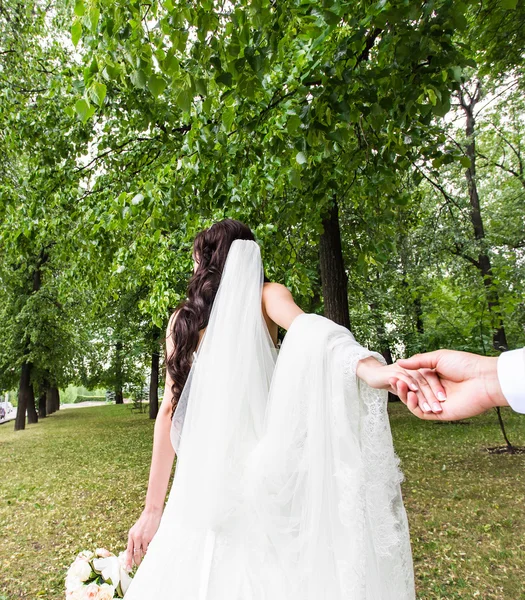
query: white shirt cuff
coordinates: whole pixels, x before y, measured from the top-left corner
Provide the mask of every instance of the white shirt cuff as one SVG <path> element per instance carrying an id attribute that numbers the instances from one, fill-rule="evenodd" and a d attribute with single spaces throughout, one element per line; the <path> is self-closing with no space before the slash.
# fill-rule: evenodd
<path id="1" fill-rule="evenodd" d="M 504 396 L 513 410 L 520 413 L 525 413 L 525 348 L 511 351 L 506 351 L 499 355 L 497 363 L 497 369 L 498 379 Z"/>

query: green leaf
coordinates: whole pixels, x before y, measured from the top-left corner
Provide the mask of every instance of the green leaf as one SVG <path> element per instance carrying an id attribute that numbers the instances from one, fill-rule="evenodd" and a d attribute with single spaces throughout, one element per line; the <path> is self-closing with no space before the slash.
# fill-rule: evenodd
<path id="1" fill-rule="evenodd" d="M 502 8 L 509 10 L 513 10 L 516 9 L 517 4 L 517 0 L 501 0 L 501 4 Z"/>
<path id="2" fill-rule="evenodd" d="M 85 8 L 84 1 L 82 0 L 76 0 L 74 10 L 75 15 L 79 16 L 80 17 L 84 15 L 85 13 Z"/>
<path id="3" fill-rule="evenodd" d="M 462 78 L 462 68 L 459 66 L 455 66 L 451 67 L 451 69 L 452 75 L 455 81 L 460 82 L 461 82 Z"/>
<path id="4" fill-rule="evenodd" d="M 232 85 L 232 74 L 228 72 L 223 72 L 218 76 L 216 77 L 216 81 L 225 85 L 229 87 L 233 86 Z"/>
<path id="5" fill-rule="evenodd" d="M 106 96 L 106 91 L 107 89 L 105 84 L 97 82 L 94 82 L 91 89 L 93 98 L 95 102 L 96 102 L 98 106 L 102 106 L 103 103 Z"/>
<path id="6" fill-rule="evenodd" d="M 333 12 L 328 10 L 324 10 L 326 11 L 323 11 L 323 17 L 325 21 L 328 25 L 336 25 L 340 22 L 341 18 L 340 16 Z"/>
<path id="7" fill-rule="evenodd" d="M 95 110 L 94 106 L 90 106 L 88 102 L 84 99 L 79 99 L 75 104 L 75 109 L 82 122 L 86 123 L 89 118 L 94 114 Z"/>
<path id="8" fill-rule="evenodd" d="M 460 164 L 465 168 L 467 169 L 470 168 L 471 164 L 470 158 L 467 156 L 461 156 L 459 159 Z"/>
<path id="9" fill-rule="evenodd" d="M 428 88 L 427 90 L 427 94 L 430 101 L 433 106 L 435 106 L 437 101 L 436 93 L 435 92 L 432 88 Z"/>
<path id="10" fill-rule="evenodd" d="M 226 132 L 230 132 L 231 130 L 232 125 L 235 119 L 235 112 L 233 107 L 229 107 L 223 112 L 222 117 L 222 121 L 225 128 Z"/>
<path id="11" fill-rule="evenodd" d="M 164 72 L 169 75 L 173 75 L 179 72 L 180 68 L 179 62 L 177 58 L 173 55 L 173 51 L 171 49 L 166 56 L 163 62 L 163 66 Z"/>
<path id="12" fill-rule="evenodd" d="M 134 86 L 143 89 L 146 87 L 146 83 L 147 81 L 146 76 L 143 70 L 140 69 L 135 71 L 131 74 L 130 78 Z"/>
<path id="13" fill-rule="evenodd" d="M 82 25 L 80 21 L 81 20 L 76 19 L 73 23 L 72 27 L 71 28 L 71 38 L 74 45 L 76 47 L 81 37 L 82 33 Z"/>
<path id="14" fill-rule="evenodd" d="M 156 75 L 151 75 L 148 81 L 148 87 L 150 91 L 156 98 L 163 92 L 166 87 L 166 82 L 163 78 Z"/>
<path id="15" fill-rule="evenodd" d="M 116 79 L 119 75 L 120 73 L 119 68 L 114 65 L 112 65 L 108 63 L 107 62 L 102 72 L 102 74 L 107 80 L 111 80 Z"/>
<path id="16" fill-rule="evenodd" d="M 92 32 L 96 32 L 100 16 L 100 10 L 96 7 L 92 7 L 89 11 L 89 17 L 90 27 Z"/>
<path id="17" fill-rule="evenodd" d="M 131 202 L 132 205 L 137 205 L 141 203 L 144 198 L 144 196 L 143 195 L 139 193 L 140 194 L 135 195 Z"/>
<path id="18" fill-rule="evenodd" d="M 195 81 L 195 88 L 197 93 L 204 97 L 207 93 L 207 89 L 206 80 L 201 78 L 197 78 Z"/>
<path id="19" fill-rule="evenodd" d="M 177 104 L 183 112 L 190 112 L 191 106 L 191 98 L 190 91 L 186 89 L 182 89 L 179 93 L 176 100 Z"/>
<path id="20" fill-rule="evenodd" d="M 297 188 L 301 187 L 301 181 L 300 174 L 297 170 L 297 169 L 292 168 L 289 172 L 289 180 L 292 185 Z"/>
<path id="21" fill-rule="evenodd" d="M 302 152 L 298 152 L 296 156 L 296 160 L 298 164 L 305 164 L 307 161 L 307 159 L 304 153 Z"/>
<path id="22" fill-rule="evenodd" d="M 299 128 L 302 122 L 301 121 L 300 117 L 296 115 L 292 115 L 288 120 L 287 125 L 287 130 L 289 134 L 294 134 Z"/>
<path id="23" fill-rule="evenodd" d="M 444 117 L 449 111 L 451 107 L 449 98 L 445 98 L 442 102 L 437 104 L 433 107 L 433 111 L 437 116 Z"/>

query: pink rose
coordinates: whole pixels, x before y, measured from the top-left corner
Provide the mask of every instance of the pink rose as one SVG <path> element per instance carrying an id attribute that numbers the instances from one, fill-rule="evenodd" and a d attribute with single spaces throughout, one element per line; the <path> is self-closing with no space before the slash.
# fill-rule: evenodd
<path id="1" fill-rule="evenodd" d="M 84 594 L 84 598 L 87 600 L 96 600 L 98 596 L 99 592 L 99 586 L 94 583 L 90 583 L 86 588 Z"/>

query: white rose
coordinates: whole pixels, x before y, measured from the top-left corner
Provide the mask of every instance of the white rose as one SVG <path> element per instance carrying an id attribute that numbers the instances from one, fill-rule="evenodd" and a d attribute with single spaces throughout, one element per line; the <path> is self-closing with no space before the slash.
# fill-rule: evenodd
<path id="1" fill-rule="evenodd" d="M 113 600 L 115 591 L 115 587 L 106 583 L 103 583 L 99 588 L 98 594 L 96 600 Z"/>
<path id="2" fill-rule="evenodd" d="M 70 575 L 77 578 L 81 581 L 86 581 L 90 576 L 92 571 L 91 566 L 89 562 L 86 558 L 77 558 L 72 564 L 69 569 L 67 573 L 68 577 Z"/>
<path id="3" fill-rule="evenodd" d="M 84 587 L 83 582 L 79 578 L 72 575 L 67 575 L 65 581 L 66 593 L 72 593 Z"/>
<path id="4" fill-rule="evenodd" d="M 104 548 L 97 548 L 95 551 L 96 556 L 99 557 L 106 557 L 113 556 L 113 553 L 112 553 L 108 550 Z"/>
<path id="5" fill-rule="evenodd" d="M 84 558 L 89 560 L 89 559 L 93 558 L 94 554 L 92 551 L 88 550 L 83 550 L 77 554 L 77 558 Z"/>

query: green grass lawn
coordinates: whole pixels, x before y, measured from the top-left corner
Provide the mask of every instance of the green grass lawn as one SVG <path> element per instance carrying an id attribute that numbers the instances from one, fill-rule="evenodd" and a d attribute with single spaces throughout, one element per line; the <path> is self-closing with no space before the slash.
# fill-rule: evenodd
<path id="1" fill-rule="evenodd" d="M 63 599 L 65 570 L 79 550 L 105 546 L 116 553 L 125 549 L 128 531 L 141 512 L 147 487 L 154 424 L 146 414 L 131 413 L 129 405 L 109 405 L 97 407 L 62 410 L 21 432 L 13 432 L 13 422 L 0 426 L 1 481 L 0 486 L 0 517 L 2 540 L 0 544 L 0 600 L 44 598 L 48 600 Z M 390 405 L 392 429 L 396 448 L 406 478 L 403 491 L 410 524 L 419 600 L 458 599 L 525 599 L 525 455 L 494 455 L 486 452 L 485 447 L 501 445 L 501 438 L 495 413 L 471 419 L 467 424 L 436 424 L 418 421 L 400 404 Z M 507 423 L 509 437 L 517 444 L 525 445 L 525 418 L 506 409 L 502 412 Z"/>

